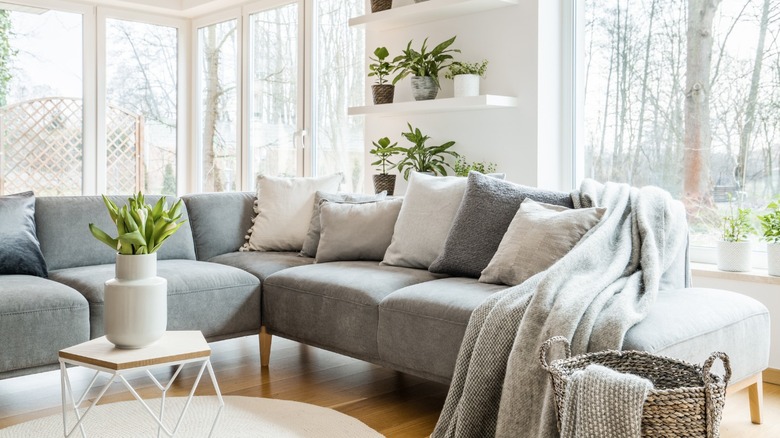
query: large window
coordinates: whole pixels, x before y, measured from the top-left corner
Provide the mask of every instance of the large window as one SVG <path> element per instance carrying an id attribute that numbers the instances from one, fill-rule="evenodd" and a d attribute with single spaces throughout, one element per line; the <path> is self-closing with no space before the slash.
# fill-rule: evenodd
<path id="1" fill-rule="evenodd" d="M 585 0 L 583 15 L 584 33 L 578 42 L 585 55 L 583 64 L 579 66 L 584 82 L 583 134 L 585 176 L 601 180 L 623 181 L 638 186 L 650 184 L 663 187 L 686 204 L 694 244 L 712 245 L 717 237 L 717 225 L 730 197 L 744 206 L 759 209 L 780 191 L 780 63 L 778 40 L 780 34 L 780 4 L 772 0 Z"/>

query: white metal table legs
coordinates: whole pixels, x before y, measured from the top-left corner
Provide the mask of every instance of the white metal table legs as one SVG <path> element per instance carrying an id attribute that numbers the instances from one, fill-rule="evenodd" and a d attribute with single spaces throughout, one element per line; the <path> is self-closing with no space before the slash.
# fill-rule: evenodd
<path id="1" fill-rule="evenodd" d="M 82 437 L 86 438 L 86 432 L 83 423 L 84 419 L 103 396 L 111 384 L 117 381 L 121 381 L 127 389 L 143 406 L 158 425 L 158 438 L 164 434 L 169 437 L 174 437 L 191 403 L 204 371 L 207 370 L 216 392 L 219 404 L 218 409 L 209 433 L 209 438 L 213 434 L 224 406 L 224 402 L 209 357 L 204 360 L 196 360 L 172 365 L 178 365 L 176 371 L 166 385 L 161 384 L 159 380 L 149 370 L 163 365 L 119 371 L 89 367 L 96 370 L 91 381 L 78 400 L 73 392 L 65 360 L 60 360 L 62 394 L 63 424 L 63 432 L 65 437 L 71 437 L 78 428 Z M 179 417 L 172 430 L 163 424 L 166 396 L 168 391 L 179 374 L 185 363 L 201 362 L 198 374 Z M 159 415 L 155 413 L 132 386 L 124 376 L 123 372 L 143 370 L 161 392 Z M 82 414 L 81 407 L 101 372 L 108 374 L 112 377 L 104 386 L 95 399 Z M 77 422 L 69 429 L 67 422 L 67 407 L 69 403 L 73 407 Z"/>

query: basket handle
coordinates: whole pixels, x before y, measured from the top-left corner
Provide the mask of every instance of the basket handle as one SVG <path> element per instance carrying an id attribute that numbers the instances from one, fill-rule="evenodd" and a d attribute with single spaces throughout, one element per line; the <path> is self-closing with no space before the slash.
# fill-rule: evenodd
<path id="1" fill-rule="evenodd" d="M 548 363 L 547 358 L 548 352 L 552 345 L 558 343 L 564 344 L 566 357 L 567 359 L 571 357 L 571 350 L 569 341 L 565 337 L 561 336 L 556 336 L 549 339 L 542 344 L 540 348 L 540 362 L 542 366 L 546 371 L 550 371 L 550 366 Z"/>
<path id="2" fill-rule="evenodd" d="M 704 382 L 707 387 L 713 383 L 711 375 L 710 370 L 713 364 L 716 359 L 720 359 L 723 363 L 725 371 L 724 378 L 725 386 L 728 386 L 728 383 L 731 377 L 732 372 L 730 364 L 730 360 L 727 354 L 723 352 L 713 352 L 710 356 L 704 363 L 702 367 L 702 377 Z"/>

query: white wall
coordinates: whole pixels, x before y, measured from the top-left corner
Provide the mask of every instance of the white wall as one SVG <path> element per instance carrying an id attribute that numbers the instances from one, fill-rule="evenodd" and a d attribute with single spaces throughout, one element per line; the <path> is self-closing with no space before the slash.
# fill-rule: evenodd
<path id="1" fill-rule="evenodd" d="M 409 145 L 400 135 L 408 122 L 432 137 L 429 144 L 439 144 L 451 140 L 456 141 L 453 151 L 466 155 L 469 161 L 491 161 L 498 164 L 498 171 L 506 173 L 509 180 L 523 184 L 566 189 L 561 170 L 561 155 L 565 153 L 560 132 L 561 94 L 561 8 L 559 0 L 520 0 L 518 5 L 451 19 L 385 31 L 367 31 L 367 57 L 377 46 L 386 46 L 393 56 L 399 54 L 411 38 L 417 50 L 427 36 L 431 47 L 457 34 L 454 46 L 462 51 L 455 59 L 471 62 L 489 59 L 489 67 L 481 85 L 481 94 L 515 95 L 519 100 L 519 108 L 511 108 L 387 117 L 366 116 L 366 143 L 387 136 L 403 145 Z M 408 77 L 396 86 L 395 101 L 412 101 Z M 439 97 L 452 97 L 452 81 L 443 79 Z M 371 190 L 371 175 L 376 172 L 367 163 L 366 170 L 367 191 Z M 413 0 L 395 0 L 393 8 L 410 4 Z M 374 80 L 368 80 L 366 93 L 367 105 L 371 103 L 370 86 Z M 397 184 L 398 194 L 403 192 L 406 183 L 400 177 Z"/>

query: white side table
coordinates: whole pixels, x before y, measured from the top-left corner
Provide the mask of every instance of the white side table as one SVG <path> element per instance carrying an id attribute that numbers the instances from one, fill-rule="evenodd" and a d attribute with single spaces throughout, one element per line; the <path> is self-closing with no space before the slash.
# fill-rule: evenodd
<path id="1" fill-rule="evenodd" d="M 117 349 L 104 336 L 60 351 L 59 358 L 61 374 L 64 437 L 70 437 L 79 427 L 82 436 L 86 437 L 83 420 L 103 396 L 111 384 L 119 379 L 128 390 L 144 407 L 158 425 L 158 438 L 161 433 L 171 437 L 175 435 L 187 411 L 204 371 L 207 370 L 216 391 L 219 405 L 209 436 L 213 433 L 224 405 L 223 399 L 210 361 L 211 350 L 200 331 L 169 331 L 159 340 L 148 347 L 132 350 Z M 200 363 L 199 371 L 195 380 L 184 407 L 172 430 L 163 424 L 166 394 L 185 364 Z M 135 390 L 124 376 L 127 372 L 143 370 L 162 393 L 159 415 L 154 412 Z M 95 374 L 87 388 L 78 400 L 73 393 L 69 376 L 65 364 L 79 365 L 94 370 Z M 80 408 L 90 390 L 94 385 L 100 373 L 107 373 L 112 377 L 82 415 Z M 153 375 L 149 369 L 163 366 L 176 366 L 176 370 L 166 385 L 161 384 Z M 68 397 L 78 420 L 72 428 L 68 428 L 66 416 Z"/>

